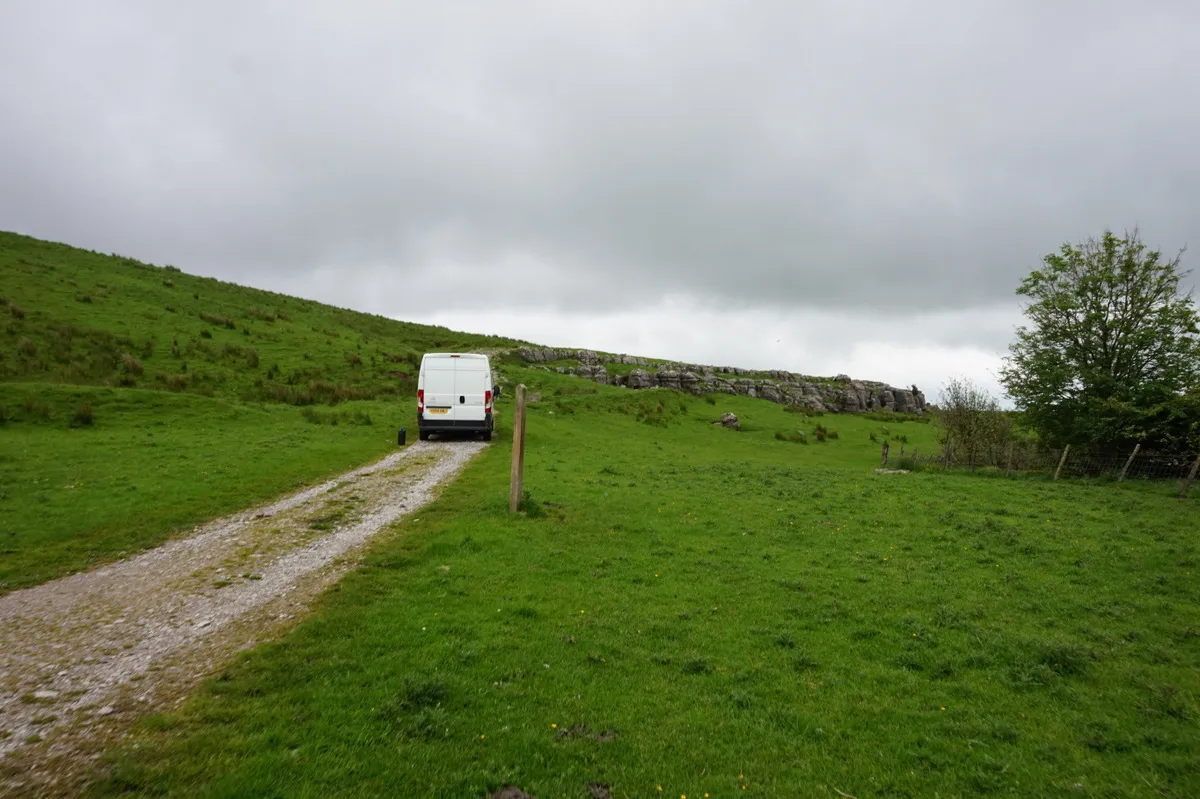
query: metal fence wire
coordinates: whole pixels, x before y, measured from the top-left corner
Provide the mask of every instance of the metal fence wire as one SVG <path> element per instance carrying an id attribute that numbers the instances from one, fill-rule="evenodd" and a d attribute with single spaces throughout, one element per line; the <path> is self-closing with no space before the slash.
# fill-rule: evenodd
<path id="1" fill-rule="evenodd" d="M 894 448 L 883 454 L 882 464 L 894 468 L 922 469 L 929 466 L 960 470 L 1001 472 L 1028 476 L 1042 474 L 1052 479 L 1071 478 L 1110 478 L 1116 480 L 1173 480 L 1185 482 L 1182 490 L 1185 494 L 1200 469 L 1200 455 L 1193 457 L 1142 450 L 1140 445 L 1124 454 L 1067 447 L 1059 450 L 1039 450 L 1027 445 L 1011 445 L 1003 447 L 969 449 L 961 448 L 944 448 L 936 453 L 920 454 L 915 450 L 909 453 Z"/>

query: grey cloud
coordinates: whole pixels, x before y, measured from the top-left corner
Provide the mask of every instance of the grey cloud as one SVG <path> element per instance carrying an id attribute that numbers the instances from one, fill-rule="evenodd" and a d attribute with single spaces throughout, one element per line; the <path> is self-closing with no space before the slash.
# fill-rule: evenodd
<path id="1" fill-rule="evenodd" d="M 1200 6 L 1187 2 L 1149 4 L 1139 11 L 1118 3 L 602 3 L 331 4 L 320 2 L 105 3 L 25 0 L 7 8 L 0 40 L 0 227 L 127 253 L 242 282 L 306 287 L 342 304 L 401 313 L 452 283 L 477 290 L 441 300 L 467 307 L 613 308 L 679 293 L 737 308 L 884 309 L 891 315 L 1012 302 L 1016 282 L 1062 241 L 1141 222 L 1146 238 L 1168 250 L 1199 237 L 1200 152 L 1190 143 L 1200 122 L 1200 76 L 1190 52 L 1200 27 Z"/>

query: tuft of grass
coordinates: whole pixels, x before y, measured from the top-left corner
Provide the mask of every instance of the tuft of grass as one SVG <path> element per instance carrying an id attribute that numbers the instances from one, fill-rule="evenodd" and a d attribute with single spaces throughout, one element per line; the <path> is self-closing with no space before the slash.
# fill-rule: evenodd
<path id="1" fill-rule="evenodd" d="M 72 422 L 73 426 L 79 427 L 90 426 L 94 425 L 94 413 L 93 406 L 88 402 L 83 402 L 76 407 Z"/>

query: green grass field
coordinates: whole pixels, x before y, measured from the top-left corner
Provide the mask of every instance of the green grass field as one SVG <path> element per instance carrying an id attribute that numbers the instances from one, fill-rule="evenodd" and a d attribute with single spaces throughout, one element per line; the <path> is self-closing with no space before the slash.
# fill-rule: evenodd
<path id="1" fill-rule="evenodd" d="M 396 447 L 396 429 L 410 414 L 412 405 L 388 401 L 362 401 L 321 409 L 235 402 L 186 394 L 105 388 L 0 383 L 0 400 L 14 416 L 0 432 L 0 594 L 148 548 L 196 524 L 288 492 L 314 480 L 350 469 Z M 81 404 L 91 408 L 92 424 L 78 425 L 74 418 Z"/>
<path id="2" fill-rule="evenodd" d="M 488 450 L 438 502 L 375 543 L 364 567 L 346 577 L 293 634 L 240 658 L 176 712 L 149 718 L 131 742 L 110 756 L 95 793 L 218 796 L 478 796 L 512 783 L 539 797 L 589 797 L 589 784 L 609 784 L 613 796 L 1077 796 L 1190 796 L 1200 790 L 1196 662 L 1200 661 L 1200 594 L 1195 579 L 1198 527 L 1194 502 L 1180 502 L 1166 485 L 1053 483 L 956 474 L 876 475 L 878 437 L 931 446 L 930 425 L 831 416 L 805 418 L 745 397 L 715 400 L 583 386 L 569 378 L 512 371 L 546 397 L 530 409 L 527 459 L 528 513 L 506 514 L 508 452 L 503 443 Z M 742 433 L 710 425 L 726 409 L 743 416 Z M 807 446 L 774 437 L 787 429 L 806 429 Z M 811 444 L 818 422 L 839 437 Z"/>
<path id="3" fill-rule="evenodd" d="M 97 767 L 95 795 L 481 797 L 507 783 L 544 798 L 601 796 L 604 783 L 614 796 L 1200 796 L 1200 594 L 1195 577 L 1200 517 L 1166 483 L 1094 483 L 931 472 L 875 476 L 880 446 L 936 451 L 933 425 L 884 417 L 806 416 L 758 399 L 625 391 L 522 366 L 507 356 L 496 361 L 503 374 L 543 395 L 530 409 L 525 513 L 507 514 L 510 392 L 500 402 L 500 437 L 437 502 L 375 540 L 362 568 L 347 575 L 292 634 L 242 656 L 174 712 L 149 718 Z M 0 238 L 0 593 L 139 551 L 215 516 L 250 506 L 369 460 L 395 447 L 395 427 L 412 423 L 415 366 L 425 350 L 504 349 L 518 342 L 398 322 L 8 234 Z M 741 432 L 711 425 L 726 410 L 742 417 Z"/>
<path id="4" fill-rule="evenodd" d="M 364 463 L 394 447 L 397 427 L 414 427 L 416 369 L 424 351 L 506 347 L 517 342 L 391 320 L 182 273 L 178 270 L 0 232 L 0 594 L 150 547 L 196 523 L 273 498 L 303 484 Z"/>

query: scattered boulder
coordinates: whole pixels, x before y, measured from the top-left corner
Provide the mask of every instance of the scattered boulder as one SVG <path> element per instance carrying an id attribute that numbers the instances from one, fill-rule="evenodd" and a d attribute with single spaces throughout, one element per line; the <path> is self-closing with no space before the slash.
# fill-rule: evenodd
<path id="1" fill-rule="evenodd" d="M 738 418 L 735 414 L 728 412 L 722 415 L 721 419 L 712 423 L 715 425 L 720 425 L 727 428 L 734 429 L 740 429 L 740 423 Z"/>

